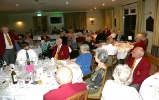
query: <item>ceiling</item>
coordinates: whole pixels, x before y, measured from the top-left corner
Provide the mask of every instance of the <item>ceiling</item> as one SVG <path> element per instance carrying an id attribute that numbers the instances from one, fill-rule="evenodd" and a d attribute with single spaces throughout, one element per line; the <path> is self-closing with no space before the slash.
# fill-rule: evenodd
<path id="1" fill-rule="evenodd" d="M 111 1 L 113 0 L 0 0 L 0 14 L 12 14 L 19 13 L 36 12 L 40 11 L 45 12 L 56 12 L 63 11 L 61 12 L 68 11 L 84 11 L 99 10 L 108 8 L 114 6 L 123 2 L 127 1 L 129 0 L 117 0 Z M 97 7 L 96 8 L 96 9 L 93 8 Z M 104 4 L 106 5 L 103 5 Z"/>

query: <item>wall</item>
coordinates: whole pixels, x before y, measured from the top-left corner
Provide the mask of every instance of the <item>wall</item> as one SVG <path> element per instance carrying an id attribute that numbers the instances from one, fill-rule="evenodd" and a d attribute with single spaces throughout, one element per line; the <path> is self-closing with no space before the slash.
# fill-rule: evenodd
<path id="1" fill-rule="evenodd" d="M 147 31 L 146 30 L 146 20 L 150 15 L 153 19 L 154 17 L 155 4 L 155 0 L 145 0 L 145 5 L 144 18 L 144 24 L 143 31 L 146 31 L 148 34 L 147 38 L 149 39 L 149 43 L 147 48 L 147 52 L 151 53 L 149 52 L 151 52 L 152 40 L 153 32 Z M 151 14 L 147 13 L 149 12 L 153 12 Z"/>
<path id="2" fill-rule="evenodd" d="M 87 23 L 87 28 L 88 30 L 92 30 L 94 33 L 97 29 L 98 31 L 101 27 L 100 20 L 100 11 L 89 11 L 91 12 L 87 12 L 87 21 L 86 19 Z M 90 23 L 90 19 L 93 18 L 94 18 L 94 23 L 92 24 Z"/>
<path id="3" fill-rule="evenodd" d="M 8 25 L 6 26 L 8 26 L 9 22 L 8 21 L 8 16 L 6 15 L 0 15 L 0 27 Z"/>
<path id="4" fill-rule="evenodd" d="M 33 29 L 33 24 L 32 17 L 37 15 L 35 14 L 37 13 L 27 13 L 25 14 L 14 14 L 8 15 L 10 29 L 13 29 L 17 32 L 15 33 L 19 32 L 24 33 L 30 30 L 31 29 Z M 53 29 L 54 25 L 55 26 L 59 29 L 60 28 L 64 25 L 64 23 L 60 24 L 54 24 L 56 25 L 50 24 L 50 17 L 53 16 L 63 16 L 63 13 L 59 13 L 61 12 L 57 13 L 42 13 L 42 16 L 48 16 L 48 27 L 49 29 Z M 18 21 L 20 21 L 23 23 L 19 25 L 18 25 Z"/>

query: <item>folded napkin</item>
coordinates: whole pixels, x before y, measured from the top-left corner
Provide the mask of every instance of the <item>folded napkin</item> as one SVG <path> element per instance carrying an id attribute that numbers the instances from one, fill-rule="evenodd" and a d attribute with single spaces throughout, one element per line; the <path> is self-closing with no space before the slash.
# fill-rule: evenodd
<path id="1" fill-rule="evenodd" d="M 4 81 L 0 83 L 0 91 L 3 91 L 5 89 L 9 86 L 9 82 L 5 81 Z"/>

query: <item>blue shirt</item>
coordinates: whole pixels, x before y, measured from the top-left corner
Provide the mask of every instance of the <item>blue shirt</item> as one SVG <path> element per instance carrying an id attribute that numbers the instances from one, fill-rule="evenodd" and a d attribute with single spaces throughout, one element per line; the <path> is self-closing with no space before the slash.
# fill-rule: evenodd
<path id="1" fill-rule="evenodd" d="M 90 69 L 92 58 L 92 54 L 90 53 L 84 53 L 86 54 L 82 54 L 77 57 L 75 62 L 79 65 L 80 65 L 80 67 L 82 71 L 83 74 L 87 74 L 90 73 Z"/>

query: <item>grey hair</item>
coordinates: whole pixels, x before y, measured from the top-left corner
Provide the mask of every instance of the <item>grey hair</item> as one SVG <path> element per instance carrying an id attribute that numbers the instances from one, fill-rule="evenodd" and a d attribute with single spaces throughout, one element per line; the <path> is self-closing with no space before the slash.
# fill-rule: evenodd
<path id="1" fill-rule="evenodd" d="M 101 61 L 100 62 L 106 63 L 105 62 L 107 61 L 108 57 L 108 52 L 104 49 L 99 48 L 95 50 L 97 58 Z"/>
<path id="2" fill-rule="evenodd" d="M 130 85 L 133 79 L 132 76 L 132 69 L 127 65 L 126 64 L 122 65 L 120 64 L 119 66 L 118 64 L 114 70 L 113 74 L 114 80 L 114 82 L 119 83 L 117 84 L 128 85 L 126 86 Z"/>
<path id="3" fill-rule="evenodd" d="M 87 35 L 86 40 L 86 41 L 90 42 L 91 41 L 91 37 L 88 37 Z"/>
<path id="4" fill-rule="evenodd" d="M 137 47 L 135 48 L 139 48 L 138 52 L 140 56 L 144 56 L 144 51 L 142 47 Z"/>
<path id="5" fill-rule="evenodd" d="M 6 26 L 2 26 L 1 29 L 2 30 L 5 28 L 10 29 Z"/>
<path id="6" fill-rule="evenodd" d="M 79 47 L 84 51 L 89 51 L 90 47 L 86 44 L 83 44 Z"/>
<path id="7" fill-rule="evenodd" d="M 62 39 L 59 37 L 57 38 L 56 39 L 56 40 L 60 40 L 62 43 Z"/>

